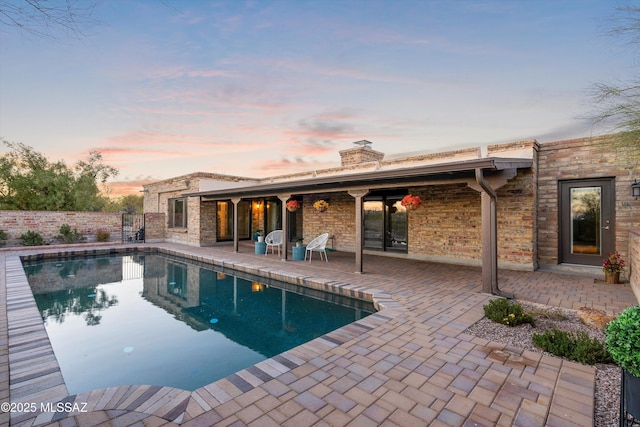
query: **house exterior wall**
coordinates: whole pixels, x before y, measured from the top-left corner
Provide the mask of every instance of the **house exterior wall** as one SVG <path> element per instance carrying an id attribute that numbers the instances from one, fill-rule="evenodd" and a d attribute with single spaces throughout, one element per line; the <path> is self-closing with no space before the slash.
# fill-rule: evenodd
<path id="1" fill-rule="evenodd" d="M 538 222 L 538 259 L 541 266 L 557 265 L 560 261 L 559 244 L 559 183 L 564 180 L 603 178 L 615 178 L 615 234 L 616 248 L 626 260 L 628 255 L 629 234 L 633 227 L 640 227 L 640 202 L 631 197 L 631 184 L 640 174 L 640 143 L 621 140 L 618 135 L 584 138 L 541 144 L 538 159 L 538 204 L 537 208 Z"/>
<path id="2" fill-rule="evenodd" d="M 181 197 L 184 193 L 197 192 L 203 186 L 210 185 L 211 182 L 237 182 L 240 178 L 216 174 L 200 173 L 195 173 L 165 180 L 144 186 L 144 213 L 163 214 L 163 229 L 160 230 L 158 224 L 154 223 L 154 238 L 196 246 L 210 246 L 216 242 L 216 203 L 209 201 L 201 202 L 199 197 L 187 197 L 187 228 L 169 228 L 169 200 Z"/>
<path id="3" fill-rule="evenodd" d="M 346 251 L 355 251 L 355 199 L 343 191 L 339 193 L 335 193 L 311 195 L 304 196 L 302 204 L 303 214 L 303 235 L 304 243 L 307 243 L 322 233 L 329 233 L 333 238 L 333 244 L 335 249 Z M 324 212 L 319 212 L 313 208 L 313 202 L 323 199 L 329 202 L 330 206 L 328 210 Z M 328 244 L 330 248 L 331 242 Z"/>
<path id="4" fill-rule="evenodd" d="M 482 225 L 480 193 L 469 187 L 464 183 L 410 188 L 410 193 L 421 197 L 423 204 L 418 208 L 408 212 L 408 249 L 411 257 L 443 262 L 479 265 L 482 257 Z M 498 252 L 499 267 L 531 270 L 536 268 L 535 221 L 536 204 L 535 199 L 535 174 L 529 171 L 520 171 L 516 177 L 497 190 Z"/>
<path id="5" fill-rule="evenodd" d="M 443 262 L 479 265 L 482 257 L 481 214 L 480 194 L 465 183 L 411 187 L 409 193 L 422 197 L 423 203 L 417 210 L 408 211 L 408 257 Z M 498 260 L 501 267 L 531 270 L 536 267 L 535 226 L 534 219 L 536 214 L 535 191 L 535 174 L 529 171 L 522 171 L 498 191 L 497 209 L 498 213 Z M 334 248 L 344 251 L 355 251 L 355 199 L 345 192 L 305 196 L 302 206 L 304 221 L 304 239 L 305 243 L 325 231 L 334 237 Z M 313 207 L 313 202 L 320 199 L 328 200 L 331 207 L 325 212 L 318 212 Z"/>
<path id="6" fill-rule="evenodd" d="M 452 262 L 456 260 L 479 260 L 481 256 L 481 217 L 480 194 L 463 183 L 458 184 L 440 185 L 410 188 L 409 193 L 419 196 L 424 203 L 416 209 L 408 211 L 408 246 L 409 254 L 414 257 L 437 261 Z"/>
<path id="7" fill-rule="evenodd" d="M 151 243 L 164 241 L 165 237 L 165 228 L 166 215 L 163 213 L 154 213 L 150 212 L 145 214 L 145 241 Z"/>
<path id="8" fill-rule="evenodd" d="M 640 301 L 640 228 L 637 227 L 629 233 L 629 251 L 628 262 L 626 268 L 626 274 L 629 279 L 630 285 L 639 303 Z"/>
<path id="9" fill-rule="evenodd" d="M 200 229 L 200 235 L 199 246 L 210 246 L 216 243 L 217 206 L 215 202 L 208 201 L 200 203 L 200 221 L 199 225 Z"/>

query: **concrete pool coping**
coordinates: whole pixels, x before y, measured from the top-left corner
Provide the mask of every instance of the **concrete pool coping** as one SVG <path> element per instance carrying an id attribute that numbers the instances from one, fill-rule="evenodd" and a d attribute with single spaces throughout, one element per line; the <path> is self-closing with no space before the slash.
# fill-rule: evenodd
<path id="1" fill-rule="evenodd" d="M 243 425 L 338 425 L 421 424 L 462 425 L 469 422 L 485 425 L 525 424 L 530 425 L 588 425 L 593 423 L 594 368 L 535 353 L 511 348 L 464 334 L 465 329 L 483 316 L 482 307 L 491 296 L 479 293 L 479 269 L 447 267 L 448 279 L 435 264 L 381 260 L 383 274 L 357 275 L 320 264 L 276 263 L 269 257 L 232 253 L 227 249 L 198 248 L 170 244 L 140 245 L 203 262 L 215 259 L 218 265 L 251 272 L 257 271 L 304 285 L 343 290 L 347 294 L 372 297 L 383 308 L 380 312 L 270 359 L 192 392 L 165 387 L 143 386 L 116 387 L 68 396 L 18 256 L 44 250 L 4 251 L 7 319 L 6 340 L 9 377 L 5 401 L 26 404 L 48 402 L 62 404 L 62 410 L 36 413 L 29 410 L 11 413 L 11 425 L 60 425 L 72 419 L 90 424 L 127 425 L 143 420 L 160 424 L 206 425 L 239 423 Z M 612 288 L 620 293 L 614 312 L 629 298 L 628 289 Z M 133 246 L 119 245 L 105 250 L 133 250 Z M 431 277 L 424 277 L 425 266 L 437 271 Z M 576 295 L 582 294 L 583 283 L 576 277 L 568 282 L 581 282 Z M 62 249 L 50 248 L 45 252 L 58 252 Z M 87 252 L 70 248 L 61 251 Z"/>

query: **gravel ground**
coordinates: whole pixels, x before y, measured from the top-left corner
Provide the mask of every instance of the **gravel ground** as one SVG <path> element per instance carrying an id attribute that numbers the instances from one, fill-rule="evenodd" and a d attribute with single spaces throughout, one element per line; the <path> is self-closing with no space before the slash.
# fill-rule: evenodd
<path id="1" fill-rule="evenodd" d="M 600 341 L 604 341 L 604 331 L 584 325 L 580 320 L 576 311 L 525 302 L 519 302 L 525 310 L 533 313 L 536 324 L 535 328 L 527 324 L 511 327 L 496 323 L 485 317 L 467 329 L 467 333 L 489 340 L 540 353 L 545 353 L 532 344 L 531 336 L 534 332 L 541 333 L 545 330 L 555 328 L 569 332 L 586 331 L 592 339 L 597 337 Z M 618 426 L 620 382 L 621 375 L 620 370 L 616 365 L 602 364 L 596 364 L 596 372 L 594 422 L 595 427 Z"/>

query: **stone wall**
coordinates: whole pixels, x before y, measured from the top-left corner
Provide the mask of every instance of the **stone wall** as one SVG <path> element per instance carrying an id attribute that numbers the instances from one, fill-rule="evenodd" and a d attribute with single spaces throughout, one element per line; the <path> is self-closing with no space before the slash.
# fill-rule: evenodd
<path id="1" fill-rule="evenodd" d="M 629 234 L 629 252 L 628 261 L 626 269 L 626 274 L 629 279 L 631 287 L 635 295 L 638 302 L 640 303 L 640 228 L 634 228 Z"/>
<path id="2" fill-rule="evenodd" d="M 585 138 L 542 144 L 540 148 L 538 160 L 538 258 L 541 265 L 556 265 L 560 262 L 559 243 L 559 182 L 565 180 L 603 178 L 615 178 L 615 234 L 616 248 L 626 260 L 628 254 L 628 244 L 629 234 L 632 228 L 640 226 L 640 216 L 638 210 L 640 203 L 631 196 L 631 184 L 640 174 L 640 145 L 635 142 L 630 143 L 619 140 L 615 134 L 601 137 Z"/>
<path id="3" fill-rule="evenodd" d="M 100 212 L 33 211 L 12 211 L 0 211 L 0 227 L 8 236 L 7 247 L 21 245 L 21 235 L 30 230 L 39 233 L 46 242 L 55 242 L 55 236 L 59 234 L 61 226 L 67 224 L 73 229 L 77 229 L 79 233 L 87 238 L 87 242 L 96 241 L 97 230 L 103 229 L 110 234 L 110 241 L 120 241 L 122 228 L 122 213 Z"/>

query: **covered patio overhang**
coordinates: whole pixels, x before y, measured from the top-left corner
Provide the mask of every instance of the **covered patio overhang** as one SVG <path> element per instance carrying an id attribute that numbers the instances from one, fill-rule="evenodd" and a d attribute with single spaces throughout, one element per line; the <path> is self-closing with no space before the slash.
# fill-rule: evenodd
<path id="1" fill-rule="evenodd" d="M 354 198 L 355 208 L 355 273 L 363 273 L 363 198 L 373 190 L 387 189 L 412 186 L 439 185 L 454 183 L 464 183 L 481 194 L 482 238 L 482 265 L 483 291 L 508 297 L 513 297 L 499 290 L 497 275 L 497 211 L 496 207 L 497 195 L 495 190 L 501 187 L 517 175 L 518 170 L 531 168 L 534 160 L 525 158 L 504 158 L 490 157 L 455 162 L 426 164 L 416 166 L 391 168 L 363 171 L 348 171 L 320 176 L 312 176 L 303 179 L 275 180 L 246 186 L 182 194 L 189 197 L 198 197 L 203 201 L 214 201 L 231 200 L 235 207 L 233 219 L 234 235 L 234 251 L 238 251 L 238 213 L 237 204 L 243 199 L 270 197 L 278 197 L 282 202 L 282 217 L 286 218 L 286 201 L 296 195 L 332 192 L 345 192 Z M 281 257 L 285 261 L 288 256 L 288 241 L 284 239 Z M 287 221 L 283 221 L 283 234 L 288 236 Z"/>

